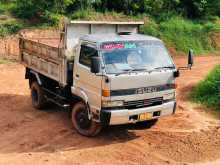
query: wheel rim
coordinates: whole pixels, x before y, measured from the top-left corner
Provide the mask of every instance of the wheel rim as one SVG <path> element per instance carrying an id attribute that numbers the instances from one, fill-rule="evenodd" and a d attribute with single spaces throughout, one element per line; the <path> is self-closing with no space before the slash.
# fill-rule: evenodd
<path id="1" fill-rule="evenodd" d="M 87 111 L 86 109 L 81 107 L 81 109 L 80 107 L 76 114 L 76 121 L 78 126 L 82 129 L 89 129 L 89 128 L 91 124 L 91 120 L 89 120 Z"/>
<path id="2" fill-rule="evenodd" d="M 36 89 L 32 89 L 32 99 L 34 103 L 37 103 L 38 101 L 38 93 Z"/>

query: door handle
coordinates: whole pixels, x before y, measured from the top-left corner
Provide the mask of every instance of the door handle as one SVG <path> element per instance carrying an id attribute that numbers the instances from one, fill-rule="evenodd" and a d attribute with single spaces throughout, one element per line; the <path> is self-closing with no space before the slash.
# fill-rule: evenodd
<path id="1" fill-rule="evenodd" d="M 79 74 L 76 74 L 76 77 L 79 78 L 80 77 Z"/>

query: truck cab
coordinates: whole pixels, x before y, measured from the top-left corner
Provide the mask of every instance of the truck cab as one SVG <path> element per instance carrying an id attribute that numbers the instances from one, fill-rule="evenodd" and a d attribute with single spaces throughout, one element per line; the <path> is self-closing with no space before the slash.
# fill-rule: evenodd
<path id="1" fill-rule="evenodd" d="M 26 78 L 30 80 L 35 77 L 37 82 L 32 86 L 30 81 L 30 86 L 32 93 L 32 101 L 35 106 L 46 97 L 46 100 L 62 105 L 60 101 L 54 99 L 61 98 L 64 106 L 68 105 L 71 110 L 71 117 L 73 125 L 80 134 L 87 136 L 93 136 L 99 133 L 103 126 L 133 123 L 155 120 L 162 117 L 174 114 L 176 109 L 175 85 L 175 78 L 179 76 L 179 70 L 175 65 L 164 44 L 160 39 L 153 37 L 137 33 L 137 28 L 139 24 L 133 24 L 125 29 L 131 31 L 119 31 L 120 25 L 124 28 L 124 24 L 119 23 L 101 24 L 100 22 L 95 24 L 92 30 L 91 24 L 83 22 L 83 26 L 77 27 L 77 26 L 66 28 L 63 39 L 64 47 L 56 52 L 64 52 L 60 63 L 57 71 L 58 75 L 57 79 L 53 78 L 50 73 L 51 69 L 46 73 L 41 70 L 42 66 L 35 67 L 32 63 L 29 51 L 24 49 L 30 49 L 30 46 L 25 47 L 25 41 L 23 40 L 21 58 L 27 69 L 26 74 Z M 188 60 L 188 66 L 183 69 L 191 68 L 193 61 L 193 56 L 191 51 Z M 81 36 L 76 39 L 71 36 Z M 42 55 L 37 56 L 42 59 Z M 113 30 L 117 32 L 108 32 Z M 101 27 L 98 32 L 96 30 Z M 83 33 L 87 30 L 87 34 Z M 58 53 L 58 57 L 62 56 Z M 48 69 L 50 64 L 48 63 Z"/>
<path id="2" fill-rule="evenodd" d="M 85 93 L 88 98 L 88 103 L 93 114 L 93 116 L 97 116 L 97 121 L 105 125 L 113 125 L 130 123 L 134 123 L 140 121 L 150 120 L 173 114 L 175 111 L 176 104 L 175 95 L 175 81 L 174 72 L 177 70 L 166 48 L 161 40 L 151 37 L 138 34 L 129 33 L 125 34 L 98 34 L 88 35 L 81 38 L 80 39 L 81 46 L 79 56 L 76 55 L 74 67 L 74 80 L 72 88 L 72 92 L 78 95 L 77 90 Z M 95 71 L 90 67 L 95 65 L 99 68 Z"/>

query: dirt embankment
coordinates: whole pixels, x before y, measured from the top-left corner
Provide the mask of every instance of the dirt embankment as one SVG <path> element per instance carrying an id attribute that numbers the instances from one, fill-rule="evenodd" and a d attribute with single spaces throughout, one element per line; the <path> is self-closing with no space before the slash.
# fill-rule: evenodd
<path id="1" fill-rule="evenodd" d="M 59 31 L 55 29 L 42 30 L 40 29 L 26 29 L 21 31 L 18 33 L 23 35 L 22 36 L 38 42 L 44 43 L 53 46 L 58 46 L 60 37 L 59 35 Z M 0 38 L 0 57 L 6 58 L 9 59 L 13 59 L 17 60 L 18 59 L 19 51 L 19 35 L 17 34 L 18 35 L 14 35 L 3 38 Z"/>
<path id="2" fill-rule="evenodd" d="M 98 137 L 90 138 L 83 137 L 76 133 L 72 128 L 68 113 L 53 106 L 49 106 L 47 111 L 38 111 L 32 108 L 29 94 L 28 83 L 24 78 L 24 70 L 23 66 L 16 64 L 0 65 L 0 135 L 0 164 L 61 164 L 120 164 L 141 164 L 145 165 L 150 164 L 197 164 L 220 164 L 220 123 L 210 115 L 206 113 L 203 107 L 188 102 L 186 96 L 200 79 L 201 80 L 216 64 L 220 62 L 220 56 L 198 57 L 195 60 L 195 66 L 192 71 L 183 71 L 177 81 L 178 85 L 178 90 L 177 94 L 178 100 L 178 106 L 176 115 L 161 119 L 156 125 L 152 127 L 133 125 L 117 126 L 104 129 Z M 186 58 L 175 58 L 176 65 L 183 66 L 186 64 Z"/>

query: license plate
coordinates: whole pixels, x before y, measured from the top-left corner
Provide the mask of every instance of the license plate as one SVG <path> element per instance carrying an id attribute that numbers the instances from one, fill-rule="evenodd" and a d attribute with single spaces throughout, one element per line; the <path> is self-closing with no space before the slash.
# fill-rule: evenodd
<path id="1" fill-rule="evenodd" d="M 140 114 L 138 117 L 139 121 L 144 121 L 152 119 L 152 115 L 153 117 L 152 113 L 142 113 L 144 114 Z"/>

